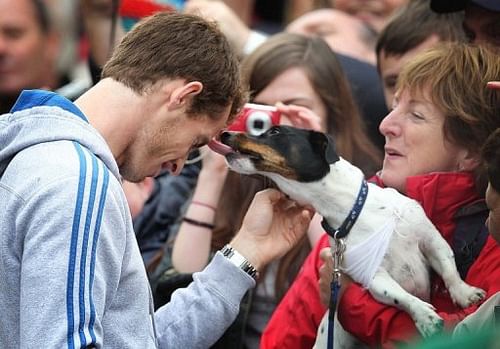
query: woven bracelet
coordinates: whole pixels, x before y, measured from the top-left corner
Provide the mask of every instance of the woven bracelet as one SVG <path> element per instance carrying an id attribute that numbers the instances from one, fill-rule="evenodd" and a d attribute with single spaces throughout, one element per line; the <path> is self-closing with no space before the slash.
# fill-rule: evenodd
<path id="1" fill-rule="evenodd" d="M 189 224 L 200 227 L 206 228 L 212 230 L 213 230 L 215 226 L 212 224 L 204 222 L 202 222 L 185 217 L 183 217 L 183 221 Z"/>

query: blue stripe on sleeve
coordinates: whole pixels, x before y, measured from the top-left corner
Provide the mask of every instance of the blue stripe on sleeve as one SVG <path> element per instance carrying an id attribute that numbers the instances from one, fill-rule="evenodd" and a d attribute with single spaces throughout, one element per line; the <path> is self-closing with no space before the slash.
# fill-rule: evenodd
<path id="1" fill-rule="evenodd" d="M 94 206 L 98 176 L 98 170 L 96 157 L 92 155 L 92 175 L 90 191 L 86 216 L 82 246 L 80 265 L 80 274 L 79 297 L 79 313 L 80 319 L 78 328 L 80 339 L 80 344 L 83 349 L 87 346 L 84 330 L 85 326 L 85 282 L 86 264 L 88 245 L 90 227 L 92 222 L 92 217 Z"/>
<path id="2" fill-rule="evenodd" d="M 69 261 L 68 266 L 66 299 L 68 328 L 67 337 L 67 344 L 69 349 L 74 349 L 74 340 L 73 336 L 74 326 L 73 292 L 74 285 L 76 252 L 78 242 L 78 238 L 81 214 L 83 200 L 84 194 L 87 168 L 86 160 L 80 145 L 74 141 L 73 143 L 79 158 L 80 166 L 80 171 L 78 188 L 72 228 Z"/>
<path id="3" fill-rule="evenodd" d="M 89 291 L 90 309 L 89 330 L 92 340 L 92 344 L 96 344 L 96 338 L 94 330 L 95 316 L 95 307 L 93 301 L 93 286 L 95 267 L 96 255 L 97 243 L 98 241 L 104 208 L 109 180 L 109 171 L 106 167 L 101 165 L 103 169 L 104 175 L 100 197 L 97 216 L 96 219 L 95 228 L 92 245 L 91 259 L 89 281 Z"/>

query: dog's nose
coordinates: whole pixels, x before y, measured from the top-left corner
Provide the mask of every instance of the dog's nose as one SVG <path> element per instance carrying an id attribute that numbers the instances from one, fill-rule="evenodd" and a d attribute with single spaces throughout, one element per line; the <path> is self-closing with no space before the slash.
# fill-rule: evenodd
<path id="1" fill-rule="evenodd" d="M 227 131 L 223 131 L 220 135 L 220 142 L 224 144 L 228 141 L 231 136 L 231 132 Z"/>

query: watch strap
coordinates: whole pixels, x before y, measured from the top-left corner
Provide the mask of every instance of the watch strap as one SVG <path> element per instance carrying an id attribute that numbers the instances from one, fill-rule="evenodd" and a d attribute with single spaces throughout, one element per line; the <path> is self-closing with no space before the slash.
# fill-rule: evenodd
<path id="1" fill-rule="evenodd" d="M 257 279 L 259 274 L 256 268 L 242 255 L 232 247 L 228 244 L 221 249 L 221 252 L 231 263 L 239 268 L 255 279 Z"/>

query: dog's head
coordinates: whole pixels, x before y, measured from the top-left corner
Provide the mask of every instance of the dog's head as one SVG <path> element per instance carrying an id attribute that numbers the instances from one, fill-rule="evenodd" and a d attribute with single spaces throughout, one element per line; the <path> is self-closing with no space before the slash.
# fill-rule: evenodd
<path id="1" fill-rule="evenodd" d="M 324 133 L 287 126 L 274 126 L 260 136 L 253 136 L 245 133 L 223 132 L 220 137 L 220 143 L 211 144 L 212 149 L 226 156 L 229 165 L 234 171 L 245 174 L 261 174 L 265 175 L 276 174 L 287 179 L 299 182 L 314 182 L 322 179 L 330 172 L 330 164 L 334 163 L 340 159 L 335 150 L 333 139 Z"/>

